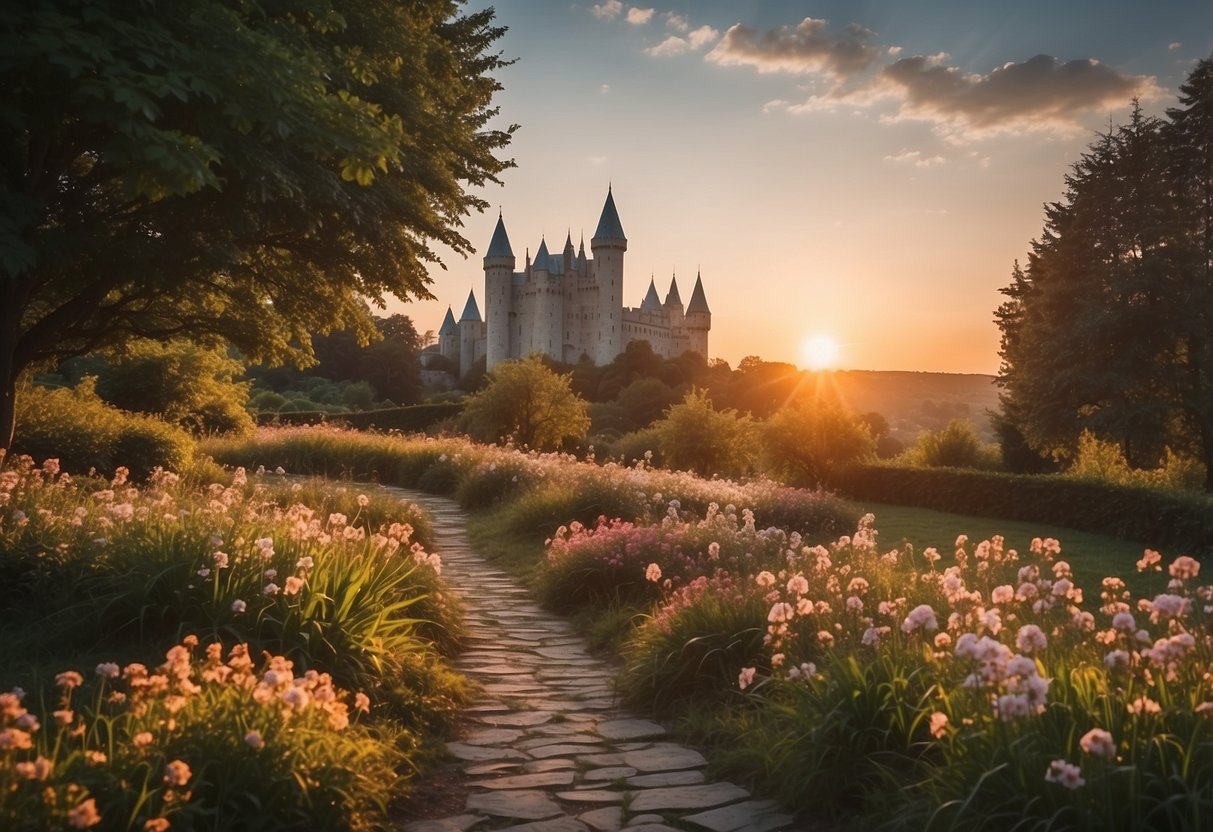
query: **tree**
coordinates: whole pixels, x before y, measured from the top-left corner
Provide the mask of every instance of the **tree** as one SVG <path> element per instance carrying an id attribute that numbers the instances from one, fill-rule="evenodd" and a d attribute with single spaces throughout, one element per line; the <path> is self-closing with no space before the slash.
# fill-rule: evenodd
<path id="1" fill-rule="evenodd" d="M 669 468 L 690 470 L 704 476 L 718 475 L 735 477 L 751 473 L 754 467 L 756 440 L 752 419 L 731 409 L 717 410 L 705 389 L 692 389 L 679 404 L 670 407 L 663 419 L 654 424 L 663 461 Z"/>
<path id="2" fill-rule="evenodd" d="M 557 450 L 570 439 L 583 440 L 590 425 L 586 402 L 572 392 L 569 375 L 559 375 L 547 368 L 538 357 L 533 356 L 524 360 L 500 362 L 493 370 L 485 387 L 479 392 L 469 397 L 463 412 L 464 426 L 474 438 L 490 442 L 512 440 L 521 446 L 539 450 Z"/>
<path id="3" fill-rule="evenodd" d="M 875 452 L 875 442 L 866 422 L 832 397 L 801 397 L 774 413 L 761 427 L 766 470 L 782 480 L 795 485 L 818 486 L 826 479 L 830 470 L 850 462 L 869 457 Z"/>
<path id="4" fill-rule="evenodd" d="M 181 338 L 167 343 L 140 341 L 128 345 L 111 359 L 107 367 L 97 376 L 96 393 L 106 402 L 124 410 L 156 415 L 195 434 L 242 433 L 252 431 L 254 424 L 246 409 L 250 383 L 234 380 L 244 374 L 244 366 L 221 351 L 203 348 Z"/>
<path id="5" fill-rule="evenodd" d="M 1101 135 L 1067 175 L 1064 199 L 1047 206 L 1044 233 L 1034 241 L 1026 268 L 1016 267 L 995 318 L 1002 332 L 1000 382 L 1004 416 L 1037 452 L 1071 458 L 1084 429 L 1103 440 L 1116 442 L 1133 467 L 1155 467 L 1170 449 L 1196 454 L 1204 463 L 1213 489 L 1213 289 L 1208 224 L 1211 183 L 1208 127 L 1213 124 L 1213 69 L 1203 60 L 1181 91 L 1184 109 L 1169 111 L 1170 123 L 1147 117 L 1136 107 L 1129 122 Z"/>
<path id="6" fill-rule="evenodd" d="M 492 9 L 462 15 L 447 0 L 419 0 L 405 4 L 347 0 L 338 7 L 325 0 L 270 5 L 226 0 L 156 3 L 121 0 L 50 0 L 0 9 L 0 86 L 5 90 L 0 199 L 0 445 L 10 444 L 16 379 L 30 365 L 86 353 L 132 337 L 226 337 L 252 361 L 310 361 L 310 333 L 352 329 L 364 342 L 375 335 L 365 302 L 382 306 L 385 296 L 428 297 L 426 265 L 437 261 L 434 242 L 466 255 L 472 247 L 457 231 L 465 214 L 488 205 L 466 189 L 484 185 L 512 163 L 498 157 L 514 128 L 493 129 L 492 95 L 501 87 L 490 74 L 506 63 L 491 49 L 504 30 L 492 25 Z"/>

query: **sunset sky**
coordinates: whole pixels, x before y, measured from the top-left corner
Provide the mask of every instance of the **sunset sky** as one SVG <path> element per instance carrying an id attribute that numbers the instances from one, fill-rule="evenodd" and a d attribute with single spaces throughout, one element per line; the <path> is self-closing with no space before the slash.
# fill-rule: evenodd
<path id="1" fill-rule="evenodd" d="M 498 45 L 516 63 L 500 73 L 502 122 L 521 124 L 509 152 L 519 165 L 483 194 L 495 209 L 469 218 L 463 233 L 479 250 L 472 259 L 442 252 L 448 270 L 430 269 L 437 301 L 390 306 L 413 317 L 419 330 L 437 329 L 449 303 L 458 317 L 471 288 L 483 312 L 482 252 L 490 240 L 499 205 L 521 270 L 524 249 L 562 245 L 567 231 L 589 243 L 610 182 L 629 244 L 625 262 L 624 304 L 638 307 L 653 275 L 663 298 L 674 272 L 685 300 L 700 270 L 713 316 L 710 352 L 734 365 L 746 354 L 807 365 L 803 342 L 823 335 L 839 342 L 841 368 L 994 373 L 998 367 L 998 332 L 991 318 L 1012 267 L 1042 228 L 1043 203 L 1060 198 L 1063 176 L 1097 131 L 1126 118 L 1134 95 L 1148 113 L 1162 114 L 1195 62 L 1213 53 L 1213 3 L 1208 0 L 1090 0 L 790 2 L 607 3 L 501 2 L 496 17 L 509 30 Z"/>

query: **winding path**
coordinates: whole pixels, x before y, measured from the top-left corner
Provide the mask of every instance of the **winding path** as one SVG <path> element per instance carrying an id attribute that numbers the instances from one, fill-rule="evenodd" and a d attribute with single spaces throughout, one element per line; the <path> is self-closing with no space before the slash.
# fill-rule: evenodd
<path id="1" fill-rule="evenodd" d="M 674 832 L 688 830 L 719 832 L 770 832 L 793 829 L 793 820 L 770 801 L 754 799 L 746 790 L 732 783 L 705 781 L 706 760 L 697 750 L 666 740 L 663 726 L 622 711 L 614 703 L 611 667 L 594 656 L 566 620 L 541 610 L 525 590 L 475 552 L 466 536 L 466 514 L 451 500 L 410 491 L 400 492 L 433 514 L 435 548 L 442 558 L 444 577 L 466 606 L 466 648 L 455 662 L 456 669 L 483 685 L 483 696 L 466 710 L 464 736 L 447 746 L 459 763 L 456 782 L 420 783 L 418 789 L 447 789 L 464 807 L 451 817 L 407 822 L 403 832 L 463 832 L 470 829 L 522 832 Z"/>

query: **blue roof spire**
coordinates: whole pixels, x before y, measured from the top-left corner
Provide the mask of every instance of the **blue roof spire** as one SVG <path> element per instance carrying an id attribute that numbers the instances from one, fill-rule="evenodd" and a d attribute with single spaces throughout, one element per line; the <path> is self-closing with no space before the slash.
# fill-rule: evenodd
<path id="1" fill-rule="evenodd" d="M 608 194 L 602 212 L 598 226 L 593 236 L 594 239 L 611 239 L 626 240 L 615 204 L 611 188 L 609 185 Z"/>
<path id="2" fill-rule="evenodd" d="M 439 331 L 439 336 L 455 335 L 459 334 L 459 330 L 455 321 L 451 307 L 449 305 Z"/>
<path id="3" fill-rule="evenodd" d="M 482 320 L 474 294 L 474 290 L 470 290 L 468 299 L 464 309 L 460 317 L 460 322 L 468 321 L 479 322 Z"/>
<path id="4" fill-rule="evenodd" d="M 499 256 L 514 257 L 503 221 L 501 212 L 499 209 L 499 218 L 485 257 L 492 257 Z"/>

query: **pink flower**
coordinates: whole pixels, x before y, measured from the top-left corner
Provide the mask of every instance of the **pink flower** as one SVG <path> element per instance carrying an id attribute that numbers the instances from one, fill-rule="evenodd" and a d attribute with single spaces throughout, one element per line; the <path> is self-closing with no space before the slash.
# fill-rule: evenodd
<path id="1" fill-rule="evenodd" d="M 164 779 L 165 785 L 179 787 L 187 785 L 192 776 L 191 770 L 188 764 L 183 761 L 178 759 L 171 762 L 165 767 Z"/>
<path id="2" fill-rule="evenodd" d="M 255 730 L 251 730 L 245 735 L 244 740 L 246 744 L 255 750 L 259 750 L 264 746 L 264 741 L 259 731 Z"/>
<path id="3" fill-rule="evenodd" d="M 661 580 L 662 572 L 658 564 L 654 562 L 649 564 L 646 570 L 646 580 L 656 583 Z"/>
<path id="4" fill-rule="evenodd" d="M 83 684 L 83 678 L 80 673 L 73 671 L 66 671 L 58 674 L 55 679 L 56 685 L 64 688 L 70 690 Z"/>
<path id="5" fill-rule="evenodd" d="M 1045 776 L 1046 782 L 1058 783 L 1066 788 L 1074 790 L 1086 784 L 1080 768 L 1060 759 L 1051 762 Z"/>
<path id="6" fill-rule="evenodd" d="M 1116 755 L 1116 745 L 1111 734 L 1107 731 L 1099 728 L 1093 728 L 1080 738 L 1080 746 L 1083 751 L 1095 757 L 1112 760 Z"/>
<path id="7" fill-rule="evenodd" d="M 756 671 L 755 666 L 741 669 L 738 679 L 739 687 L 741 690 L 745 690 L 753 681 Z"/>
<path id="8" fill-rule="evenodd" d="M 946 727 L 949 721 L 945 713 L 936 711 L 932 713 L 930 717 L 929 728 L 931 735 L 937 739 L 941 739 L 947 735 Z"/>
<path id="9" fill-rule="evenodd" d="M 285 595 L 296 595 L 302 588 L 305 582 L 301 578 L 294 576 L 288 576 L 285 582 L 285 586 L 283 591 Z"/>

